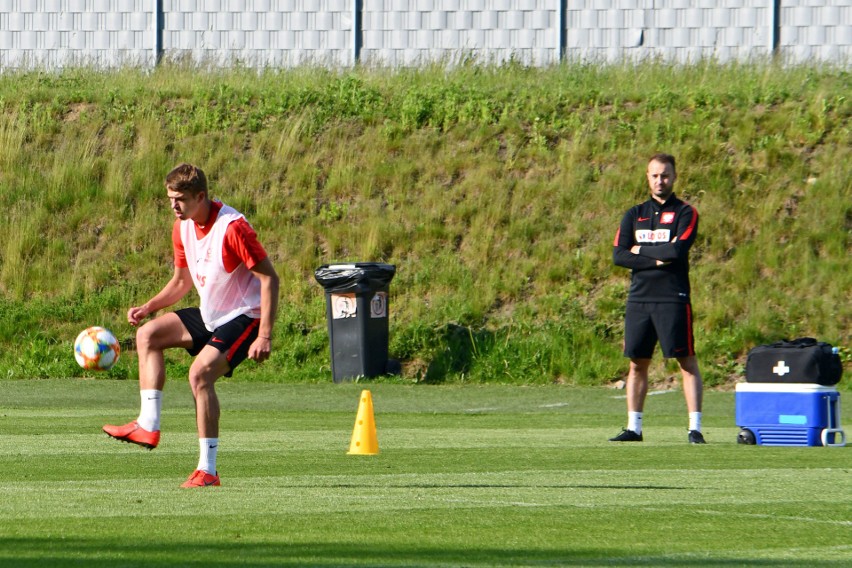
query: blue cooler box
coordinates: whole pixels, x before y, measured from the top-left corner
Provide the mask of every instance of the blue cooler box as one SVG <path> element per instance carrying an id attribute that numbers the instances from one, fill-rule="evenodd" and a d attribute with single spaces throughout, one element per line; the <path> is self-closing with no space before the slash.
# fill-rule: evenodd
<path id="1" fill-rule="evenodd" d="M 765 383 L 738 383 L 736 387 L 736 423 L 741 429 L 738 438 L 739 443 L 773 446 L 845 446 L 845 434 L 840 425 L 840 395 L 836 388 L 808 383 L 789 383 L 785 384 Z"/>

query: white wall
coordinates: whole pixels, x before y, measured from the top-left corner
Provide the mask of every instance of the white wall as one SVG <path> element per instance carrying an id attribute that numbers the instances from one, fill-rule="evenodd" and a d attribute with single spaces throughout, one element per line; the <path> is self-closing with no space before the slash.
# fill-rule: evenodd
<path id="1" fill-rule="evenodd" d="M 336 66 L 353 65 L 357 53 L 362 64 L 408 66 L 435 60 L 455 61 L 472 55 L 481 61 L 500 62 L 513 58 L 527 64 L 544 65 L 567 59 L 611 61 L 656 57 L 683 63 L 713 56 L 721 61 L 742 60 L 770 55 L 775 38 L 773 0 L 0 0 L 0 69 L 38 67 L 56 68 L 79 64 L 103 66 L 153 65 L 157 56 L 223 64 L 240 63 L 253 66 L 292 66 L 307 62 Z M 847 66 L 852 59 L 852 0 L 781 0 L 778 52 L 787 62 L 832 61 Z M 356 33 L 356 6 L 360 8 L 360 33 Z"/>

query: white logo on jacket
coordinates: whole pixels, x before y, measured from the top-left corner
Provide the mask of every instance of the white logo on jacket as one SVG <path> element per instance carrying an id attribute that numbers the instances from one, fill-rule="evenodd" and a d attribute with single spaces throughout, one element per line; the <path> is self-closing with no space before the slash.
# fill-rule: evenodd
<path id="1" fill-rule="evenodd" d="M 635 230 L 635 241 L 638 243 L 668 242 L 670 238 L 671 232 L 669 229 L 659 229 L 655 230 Z"/>

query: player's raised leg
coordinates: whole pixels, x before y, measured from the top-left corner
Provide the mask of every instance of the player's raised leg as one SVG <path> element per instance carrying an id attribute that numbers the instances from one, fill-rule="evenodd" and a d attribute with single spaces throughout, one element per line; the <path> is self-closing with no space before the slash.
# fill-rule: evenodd
<path id="1" fill-rule="evenodd" d="M 169 348 L 178 347 L 188 348 L 192 346 L 192 339 L 178 316 L 172 312 L 145 323 L 137 330 L 136 343 L 139 364 L 140 412 L 137 419 L 124 425 L 106 425 L 102 428 L 108 435 L 118 440 L 139 445 L 151 449 L 158 446 L 160 438 L 160 418 L 162 406 L 162 395 L 165 379 L 164 351 Z"/>

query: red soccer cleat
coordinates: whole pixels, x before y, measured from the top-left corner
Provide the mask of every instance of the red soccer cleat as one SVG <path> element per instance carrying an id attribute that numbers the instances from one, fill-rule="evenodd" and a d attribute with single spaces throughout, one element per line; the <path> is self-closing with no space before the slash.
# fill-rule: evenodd
<path id="1" fill-rule="evenodd" d="M 220 479 L 218 474 L 212 475 L 203 470 L 195 470 L 181 486 L 183 488 L 203 487 L 214 486 L 220 486 Z"/>
<path id="2" fill-rule="evenodd" d="M 109 425 L 105 425 L 103 429 L 109 436 L 118 440 L 139 445 L 151 450 L 155 448 L 159 444 L 160 436 L 160 431 L 148 431 L 144 429 L 135 421 L 121 426 Z"/>

